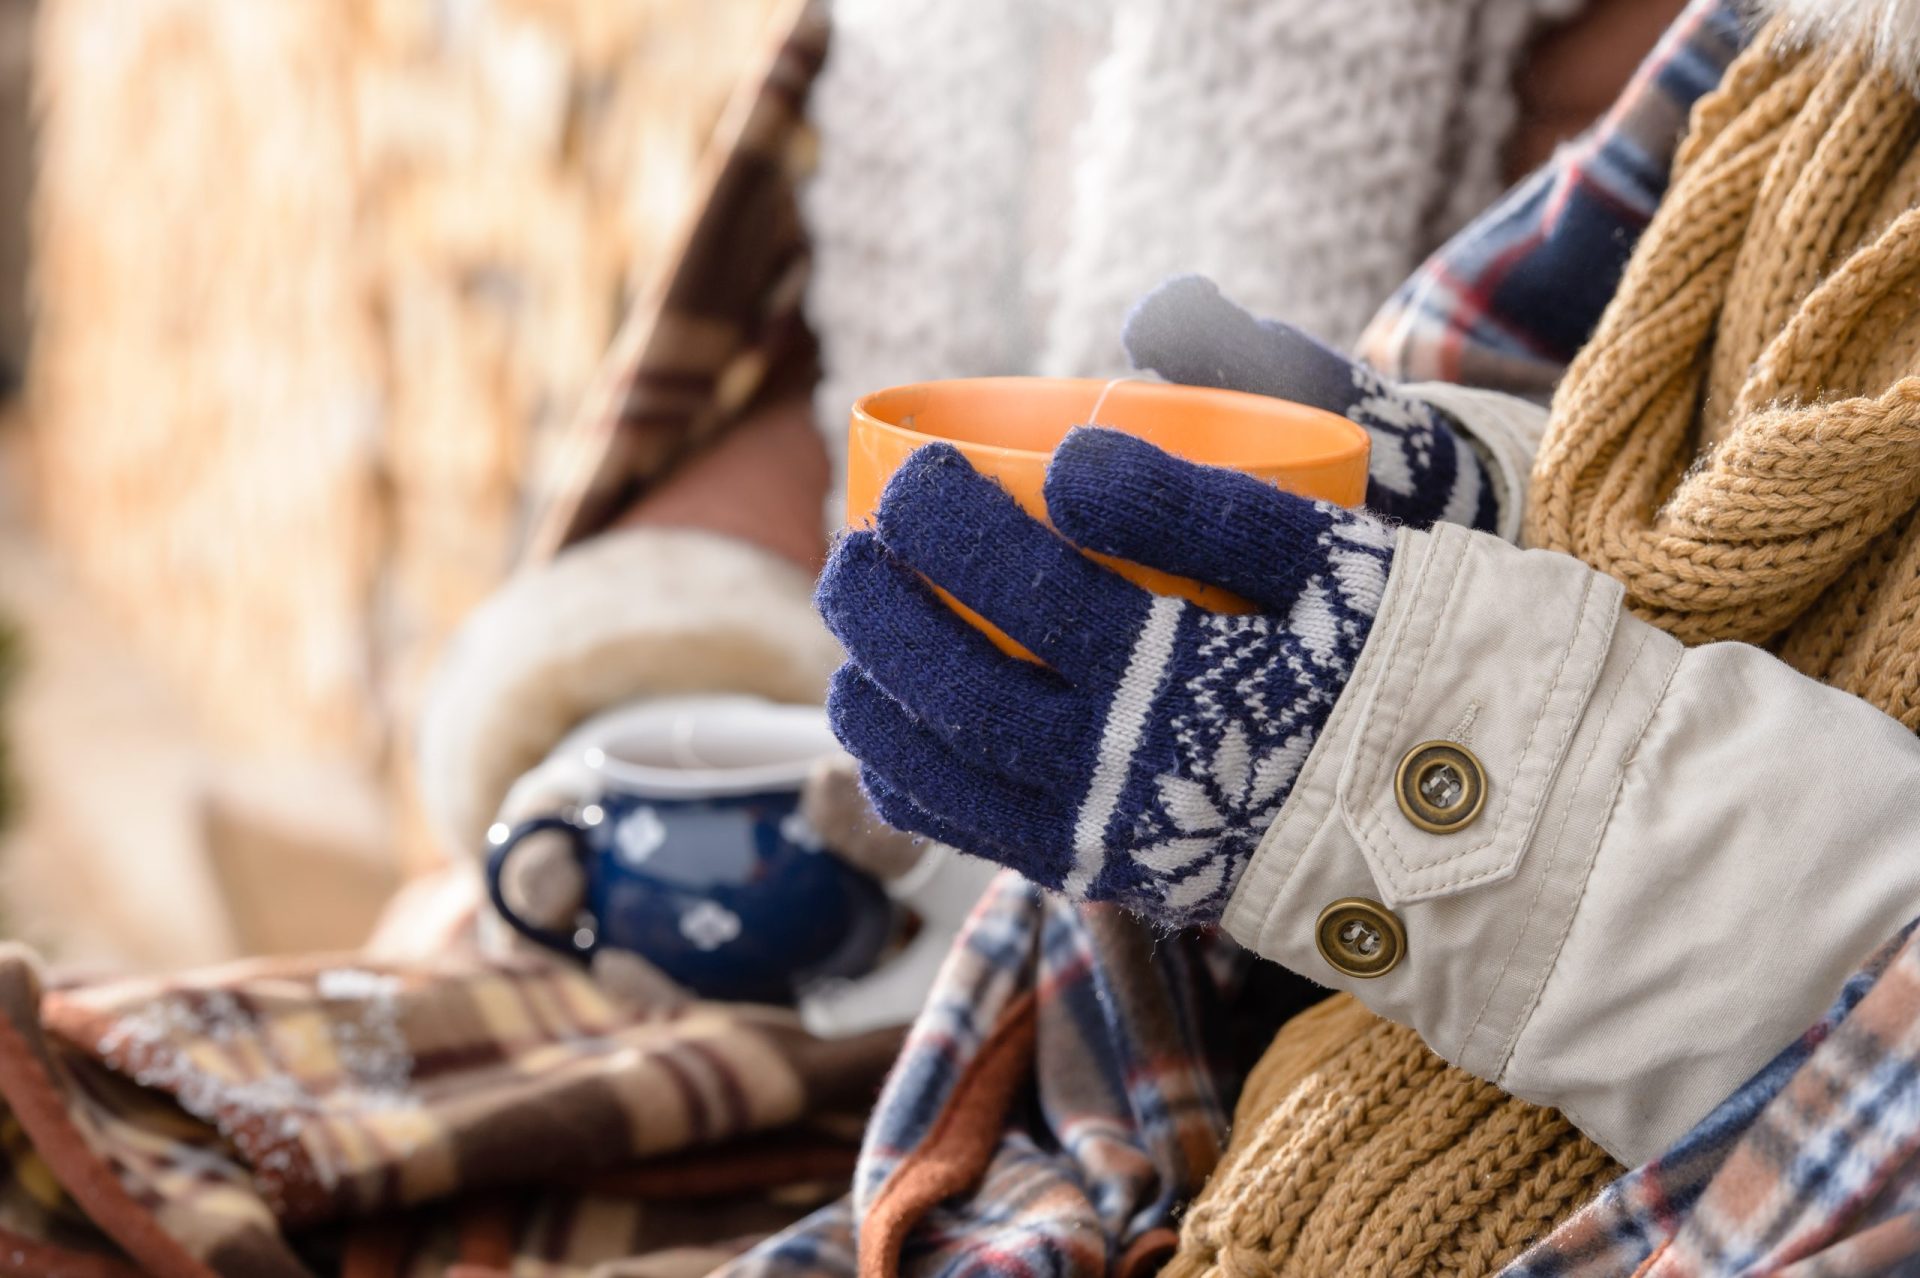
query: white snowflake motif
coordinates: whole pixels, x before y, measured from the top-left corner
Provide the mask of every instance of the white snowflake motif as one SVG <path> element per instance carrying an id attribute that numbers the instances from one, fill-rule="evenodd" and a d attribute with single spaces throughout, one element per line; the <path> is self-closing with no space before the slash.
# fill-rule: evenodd
<path id="1" fill-rule="evenodd" d="M 1183 915 L 1212 900 L 1225 886 L 1227 871 L 1239 862 L 1238 854 L 1272 822 L 1312 744 L 1306 734 L 1292 734 L 1269 746 L 1255 746 L 1240 722 L 1228 723 L 1210 759 L 1202 764 L 1200 779 L 1165 773 L 1154 780 L 1160 805 L 1172 830 L 1169 836 L 1134 852 L 1135 858 L 1168 885 L 1162 902 L 1169 911 Z"/>
<path id="2" fill-rule="evenodd" d="M 702 900 L 695 903 L 679 918 L 679 929 L 683 937 L 702 953 L 714 951 L 738 938 L 742 930 L 742 922 L 738 915 L 715 901 Z"/>
<path id="3" fill-rule="evenodd" d="M 1179 686 L 1184 708 L 1172 715 L 1174 768 L 1153 778 L 1153 804 L 1135 830 L 1142 841 L 1131 854 L 1158 886 L 1159 909 L 1174 916 L 1195 917 L 1216 904 L 1281 806 L 1311 746 L 1314 732 L 1307 720 L 1325 696 L 1318 686 L 1327 665 L 1345 655 L 1321 649 L 1339 647 L 1337 629 L 1322 625 L 1312 628 L 1327 631 L 1319 643 L 1267 617 L 1214 615 L 1205 618 L 1194 658 L 1199 668 Z"/>
<path id="4" fill-rule="evenodd" d="M 1149 912 L 1164 918 L 1194 921 L 1214 919 L 1265 832 L 1277 818 L 1358 655 L 1384 586 L 1392 535 L 1386 527 L 1344 518 L 1322 535 L 1328 570 L 1308 577 L 1287 616 L 1199 614 L 1185 654 L 1170 658 L 1181 673 L 1169 682 L 1167 727 L 1171 738 L 1132 823 L 1126 856 L 1142 871 Z"/>

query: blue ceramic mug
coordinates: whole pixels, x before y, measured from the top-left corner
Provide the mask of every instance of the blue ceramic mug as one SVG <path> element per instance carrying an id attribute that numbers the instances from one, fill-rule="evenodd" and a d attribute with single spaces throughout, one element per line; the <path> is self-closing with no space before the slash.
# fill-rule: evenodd
<path id="1" fill-rule="evenodd" d="M 545 946 L 586 959 L 605 945 L 632 950 L 688 989 L 705 998 L 790 1004 L 816 983 L 858 977 L 872 969 L 894 933 L 895 907 L 879 883 L 824 849 L 799 812 L 801 786 L 814 760 L 835 747 L 821 711 L 742 697 L 699 697 L 643 702 L 592 721 L 567 739 L 528 780 L 577 794 L 578 802 L 489 835 L 488 886 L 494 906 L 513 928 Z M 520 918 L 505 901 L 500 882 L 508 859 L 526 838 L 544 830 L 563 834 L 581 864 L 587 884 L 585 907 L 571 930 L 543 928 Z"/>

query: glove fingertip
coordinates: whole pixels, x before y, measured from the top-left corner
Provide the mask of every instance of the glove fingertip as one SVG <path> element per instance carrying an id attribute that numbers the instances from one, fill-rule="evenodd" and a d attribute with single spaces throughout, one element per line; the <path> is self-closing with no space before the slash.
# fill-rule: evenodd
<path id="1" fill-rule="evenodd" d="M 1324 553 L 1322 539 L 1342 512 L 1238 471 L 1189 462 L 1120 432 L 1082 429 L 1071 434 L 1057 453 L 1045 483 L 1049 517 L 1060 533 L 1085 549 L 1224 587 L 1272 613 L 1287 613 Z"/>
<path id="2" fill-rule="evenodd" d="M 881 526 L 890 514 L 919 500 L 927 493 L 938 493 L 951 487 L 984 480 L 956 445 L 944 440 L 922 444 L 912 452 L 888 480 L 876 510 L 876 526 Z"/>
<path id="3" fill-rule="evenodd" d="M 1136 353 L 1136 346 L 1151 347 L 1164 333 L 1174 330 L 1198 309 L 1215 307 L 1225 301 L 1216 284 L 1203 274 L 1191 273 L 1171 277 L 1140 297 L 1129 310 L 1122 324 L 1122 340 L 1130 355 Z"/>
<path id="4" fill-rule="evenodd" d="M 1153 370 L 1172 382 L 1266 392 L 1266 380 L 1261 370 L 1270 340 L 1257 318 L 1223 295 L 1212 281 L 1202 276 L 1192 275 L 1172 278 L 1144 297 L 1129 314 L 1122 329 L 1123 344 L 1134 367 Z"/>
<path id="5" fill-rule="evenodd" d="M 1050 521 L 1060 533 L 1081 548 L 1104 554 L 1123 554 L 1137 513 L 1122 489 L 1152 484 L 1164 461 L 1184 465 L 1146 441 L 1121 431 L 1093 426 L 1079 426 L 1070 431 L 1055 452 L 1043 480 L 1043 496 Z"/>
<path id="6" fill-rule="evenodd" d="M 874 530 L 881 543 L 922 567 L 917 551 L 930 547 L 937 551 L 956 533 L 970 530 L 965 523 L 956 529 L 952 512 L 968 509 L 996 521 L 1018 517 L 1016 502 L 999 483 L 978 471 L 956 447 L 943 442 L 924 445 L 911 454 L 889 481 L 874 513 Z"/>
<path id="7" fill-rule="evenodd" d="M 842 747 L 856 758 L 865 762 L 868 743 L 872 738 L 873 698 L 885 695 L 852 661 L 842 664 L 830 678 L 826 707 L 829 726 Z"/>
<path id="8" fill-rule="evenodd" d="M 815 586 L 813 600 L 816 611 L 834 634 L 845 641 L 840 629 L 843 624 L 858 617 L 860 608 L 868 593 L 867 584 L 871 573 L 884 567 L 886 554 L 874 533 L 867 530 L 855 530 L 840 537 L 830 551 L 827 562 Z"/>
<path id="9" fill-rule="evenodd" d="M 870 767 L 862 766 L 860 773 L 861 788 L 874 815 L 893 829 L 934 841 L 951 842 L 954 834 L 947 826 L 886 782 Z"/>

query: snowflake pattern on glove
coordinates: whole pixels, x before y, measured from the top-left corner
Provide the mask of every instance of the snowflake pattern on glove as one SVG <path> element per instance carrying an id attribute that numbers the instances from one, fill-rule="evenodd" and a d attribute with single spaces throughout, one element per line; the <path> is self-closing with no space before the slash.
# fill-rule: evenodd
<path id="1" fill-rule="evenodd" d="M 1369 433 L 1371 444 L 1367 506 L 1378 514 L 1421 529 L 1440 521 L 1487 531 L 1496 530 L 1500 514 L 1496 490 L 1487 465 L 1470 444 L 1456 420 L 1428 402 L 1409 396 L 1365 365 L 1349 361 L 1347 368 L 1352 397 L 1338 410 Z M 1288 326 L 1268 324 L 1300 341 L 1312 340 Z"/>
<path id="2" fill-rule="evenodd" d="M 1079 429 L 1057 451 L 1046 485 L 1050 532 L 949 448 L 933 445 L 914 455 L 887 489 L 874 530 L 844 539 L 821 582 L 819 605 L 850 657 L 834 681 L 828 710 L 883 820 L 1005 864 L 1074 897 L 1117 901 L 1165 926 L 1216 922 L 1265 831 L 1279 812 L 1363 649 L 1389 576 L 1394 530 L 1370 516 L 1295 497 L 1242 474 L 1188 464 L 1118 432 Z M 1083 548 L 1215 584 L 1253 602 L 1253 613 L 1226 615 L 1140 589 L 1083 556 Z M 1039 656 L 1045 668 L 1005 655 L 934 596 L 923 576 L 949 590 Z"/>
<path id="3" fill-rule="evenodd" d="M 1286 617 L 1216 614 L 1185 604 L 1156 708 L 1166 727 L 1163 739 L 1143 738 L 1129 766 L 1149 779 L 1114 806 L 1134 813 L 1129 830 L 1093 829 L 1099 809 L 1083 815 L 1075 851 L 1082 870 L 1097 860 L 1102 870 L 1088 885 L 1088 896 L 1120 900 L 1138 912 L 1175 924 L 1217 919 L 1243 867 L 1278 814 L 1356 662 L 1383 593 L 1393 543 L 1389 528 L 1321 506 L 1331 516 L 1317 546 L 1340 570 L 1310 576 Z"/>

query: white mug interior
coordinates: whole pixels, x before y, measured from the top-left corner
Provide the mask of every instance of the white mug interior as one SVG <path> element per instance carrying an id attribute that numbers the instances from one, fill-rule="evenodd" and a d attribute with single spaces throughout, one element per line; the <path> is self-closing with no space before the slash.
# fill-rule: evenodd
<path id="1" fill-rule="evenodd" d="M 631 703 L 590 719 L 571 732 L 552 753 L 549 760 L 591 776 L 603 788 L 642 797 L 691 799 L 798 790 L 816 761 L 838 750 L 823 707 L 779 703 L 748 695 L 710 694 L 648 699 Z"/>

